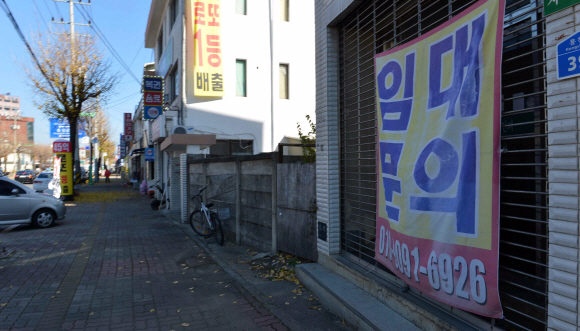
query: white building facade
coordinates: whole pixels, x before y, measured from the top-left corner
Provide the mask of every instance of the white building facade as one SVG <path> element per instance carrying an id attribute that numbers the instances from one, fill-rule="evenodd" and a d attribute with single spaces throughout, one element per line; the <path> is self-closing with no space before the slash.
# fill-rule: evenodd
<path id="1" fill-rule="evenodd" d="M 148 178 L 167 184 L 170 180 L 172 165 L 177 165 L 181 153 L 218 155 L 249 155 L 276 151 L 278 143 L 298 143 L 297 122 L 304 128 L 308 127 L 306 114 L 314 118 L 315 102 L 314 2 L 290 0 L 230 0 L 218 2 L 221 25 L 220 42 L 224 97 L 202 97 L 194 95 L 194 54 L 192 8 L 193 0 L 152 0 L 145 38 L 145 47 L 155 49 L 155 75 L 165 78 L 164 100 L 167 111 L 156 120 L 144 125 L 156 152 L 155 173 Z M 175 133 L 215 136 L 216 143 L 204 149 L 194 145 L 184 145 L 161 149 L 162 142 Z M 172 199 L 171 210 L 178 209 L 178 199 Z M 179 188 L 171 184 L 173 195 L 178 196 Z"/>

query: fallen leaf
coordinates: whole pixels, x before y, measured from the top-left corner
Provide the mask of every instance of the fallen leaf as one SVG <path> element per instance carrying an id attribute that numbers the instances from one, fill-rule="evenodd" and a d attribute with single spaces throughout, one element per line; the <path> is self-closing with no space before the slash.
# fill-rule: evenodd
<path id="1" fill-rule="evenodd" d="M 154 312 L 155 310 L 156 309 L 151 309 L 150 312 Z"/>
<path id="2" fill-rule="evenodd" d="M 226 294 L 220 294 L 220 296 L 224 296 Z"/>
<path id="3" fill-rule="evenodd" d="M 4 307 L 5 305 L 6 307 L 7 303 L 1 303 L 0 306 Z"/>
<path id="4" fill-rule="evenodd" d="M 286 305 L 289 305 L 289 302 L 285 302 Z"/>
<path id="5" fill-rule="evenodd" d="M 146 283 L 150 283 L 150 281 L 146 281 Z"/>
<path id="6" fill-rule="evenodd" d="M 189 326 L 189 324 L 187 323 L 182 323 L 181 325 L 185 327 Z"/>
<path id="7" fill-rule="evenodd" d="M 179 282 L 177 281 L 172 282 L 175 284 L 176 284 Z"/>
<path id="8" fill-rule="evenodd" d="M 236 302 L 233 302 L 233 304 L 237 304 L 237 300 Z"/>
<path id="9" fill-rule="evenodd" d="M 90 316 L 94 315 L 94 312 L 92 312 L 89 314 Z"/>

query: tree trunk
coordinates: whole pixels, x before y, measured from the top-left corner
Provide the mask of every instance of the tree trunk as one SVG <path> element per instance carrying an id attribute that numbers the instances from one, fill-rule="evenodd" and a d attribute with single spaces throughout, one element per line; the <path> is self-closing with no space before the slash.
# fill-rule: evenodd
<path id="1" fill-rule="evenodd" d="M 78 153 L 76 152 L 78 149 L 78 136 L 77 132 L 78 126 L 78 118 L 71 118 L 73 117 L 69 118 L 68 119 L 70 126 L 70 134 L 71 150 L 74 167 L 73 182 L 75 177 L 76 173 L 81 173 L 80 168 L 80 162 L 77 158 Z"/>

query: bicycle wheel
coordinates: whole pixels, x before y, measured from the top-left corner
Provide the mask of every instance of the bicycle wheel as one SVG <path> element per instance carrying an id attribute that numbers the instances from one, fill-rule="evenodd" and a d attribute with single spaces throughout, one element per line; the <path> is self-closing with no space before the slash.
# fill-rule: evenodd
<path id="1" fill-rule="evenodd" d="M 201 210 L 195 210 L 190 216 L 190 225 L 194 231 L 196 233 L 201 236 L 206 236 L 210 234 L 212 232 L 206 219 Z"/>
<path id="2" fill-rule="evenodd" d="M 223 245 L 224 241 L 224 233 L 221 222 L 217 214 L 218 213 L 211 213 L 211 217 L 214 227 L 214 232 L 213 234 L 216 241 L 220 246 Z"/>

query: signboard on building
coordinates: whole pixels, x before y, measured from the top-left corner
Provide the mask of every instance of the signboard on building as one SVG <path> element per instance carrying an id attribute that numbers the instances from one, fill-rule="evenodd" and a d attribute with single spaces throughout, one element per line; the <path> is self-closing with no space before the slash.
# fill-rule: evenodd
<path id="1" fill-rule="evenodd" d="M 146 120 L 154 120 L 162 114 L 163 98 L 163 77 L 143 76 L 143 88 L 144 92 L 143 101 L 144 108 L 143 117 Z"/>
<path id="2" fill-rule="evenodd" d="M 580 32 L 577 32 L 559 42 L 557 46 L 557 79 L 565 79 L 573 77 L 580 76 Z"/>
<path id="3" fill-rule="evenodd" d="M 70 126 L 68 120 L 66 119 L 50 118 L 50 138 L 66 139 L 70 139 Z M 78 138 L 80 139 L 86 136 L 85 130 L 78 128 Z"/>
<path id="4" fill-rule="evenodd" d="M 124 113 L 124 133 L 125 141 L 132 141 L 133 135 L 133 131 L 132 114 L 130 113 Z"/>
<path id="5" fill-rule="evenodd" d="M 375 56 L 375 65 L 378 111 L 377 172 L 378 178 L 375 258 L 408 284 L 426 295 L 452 306 L 484 316 L 499 318 L 503 316 L 498 290 L 499 216 L 499 173 L 501 105 L 501 71 L 504 0 L 489 0 L 478 2 L 438 28 L 406 44 Z"/>
<path id="6" fill-rule="evenodd" d="M 544 15 L 546 16 L 567 8 L 579 3 L 580 3 L 580 0 L 544 0 Z"/>
<path id="7" fill-rule="evenodd" d="M 126 142 L 123 134 L 120 134 L 120 158 L 125 158 L 126 154 Z"/>
<path id="8" fill-rule="evenodd" d="M 195 50 L 194 55 L 194 78 L 195 82 L 194 87 L 194 94 L 197 96 L 224 96 L 221 43 L 221 19 L 220 0 L 201 0 L 192 3 L 192 9 L 194 41 L 194 46 Z"/>
<path id="9" fill-rule="evenodd" d="M 154 161 L 154 148 L 145 148 L 144 150 L 145 160 L 150 162 Z"/>
<path id="10" fill-rule="evenodd" d="M 65 200 L 72 200 L 73 194 L 73 175 L 72 146 L 71 142 L 67 141 L 55 141 L 53 144 L 53 152 L 56 158 L 60 158 L 60 172 L 55 172 L 55 176 L 58 173 L 60 178 L 61 194 Z"/>

